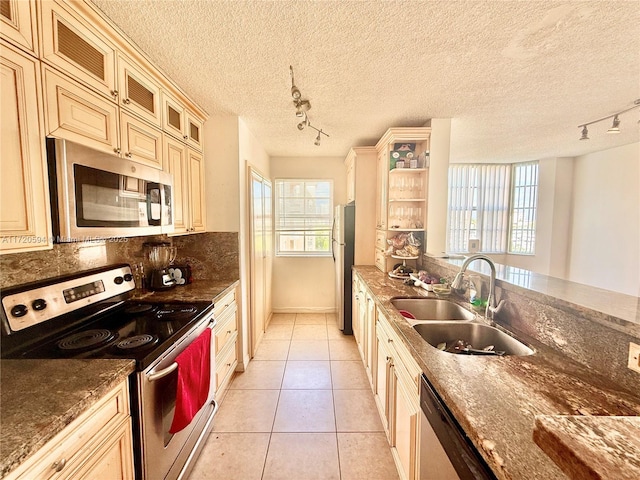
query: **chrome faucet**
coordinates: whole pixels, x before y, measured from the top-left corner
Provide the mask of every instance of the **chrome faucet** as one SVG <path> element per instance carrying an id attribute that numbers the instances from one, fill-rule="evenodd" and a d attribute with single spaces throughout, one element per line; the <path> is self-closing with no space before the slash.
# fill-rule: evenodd
<path id="1" fill-rule="evenodd" d="M 494 314 L 498 313 L 504 303 L 503 299 L 496 307 L 494 291 L 495 287 L 496 270 L 495 265 L 491 258 L 483 254 L 475 254 L 466 258 L 461 267 L 459 272 L 456 275 L 451 285 L 451 288 L 458 291 L 462 289 L 462 285 L 464 274 L 470 263 L 476 260 L 484 260 L 489 264 L 491 271 L 489 288 L 489 292 L 487 300 L 487 306 L 485 310 L 485 317 L 489 318 L 489 312 L 493 320 Z"/>

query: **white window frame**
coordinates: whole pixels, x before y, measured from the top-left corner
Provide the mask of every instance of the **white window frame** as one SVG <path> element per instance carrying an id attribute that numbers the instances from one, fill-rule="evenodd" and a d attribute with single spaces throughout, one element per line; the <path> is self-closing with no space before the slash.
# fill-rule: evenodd
<path id="1" fill-rule="evenodd" d="M 275 256 L 306 257 L 332 257 L 331 242 L 331 232 L 333 220 L 333 179 L 293 178 L 279 178 L 274 181 L 275 199 Z M 281 239 L 283 233 L 293 237 L 301 235 L 303 250 L 297 250 L 283 249 Z M 328 196 L 317 197 L 309 194 L 305 184 L 322 182 L 328 184 L 329 190 Z M 327 240 L 327 250 L 318 250 L 308 249 L 308 242 L 319 234 L 326 234 Z M 302 196 L 283 196 L 284 187 L 288 183 L 303 183 Z M 307 212 L 314 209 L 308 203 L 320 199 L 327 207 L 327 211 L 311 215 Z M 295 210 L 294 205 L 289 205 L 287 201 L 302 201 L 304 212 L 288 214 L 282 211 L 289 206 L 291 210 Z M 316 226 L 308 224 L 308 220 L 320 224 Z M 288 222 L 289 218 L 294 221 Z"/>

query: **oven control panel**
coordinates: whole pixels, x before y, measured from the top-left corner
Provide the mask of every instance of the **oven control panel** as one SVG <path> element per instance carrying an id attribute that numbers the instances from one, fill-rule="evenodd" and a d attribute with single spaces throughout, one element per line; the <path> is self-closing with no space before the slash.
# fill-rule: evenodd
<path id="1" fill-rule="evenodd" d="M 41 323 L 86 306 L 93 303 L 135 290 L 135 283 L 129 265 L 120 265 L 116 267 L 99 271 L 92 271 L 85 276 L 72 276 L 73 278 L 61 277 L 50 282 L 41 282 L 32 288 L 17 289 L 2 295 L 2 306 L 7 324 L 4 329 L 10 334 Z"/>

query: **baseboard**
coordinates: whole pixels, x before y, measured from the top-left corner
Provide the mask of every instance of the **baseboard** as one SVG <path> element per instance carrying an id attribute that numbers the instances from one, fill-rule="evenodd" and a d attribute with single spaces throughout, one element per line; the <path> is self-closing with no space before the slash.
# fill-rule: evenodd
<path id="1" fill-rule="evenodd" d="M 334 308 L 320 307 L 288 307 L 282 308 L 273 309 L 273 314 L 284 313 L 328 313 L 333 314 L 337 313 Z"/>

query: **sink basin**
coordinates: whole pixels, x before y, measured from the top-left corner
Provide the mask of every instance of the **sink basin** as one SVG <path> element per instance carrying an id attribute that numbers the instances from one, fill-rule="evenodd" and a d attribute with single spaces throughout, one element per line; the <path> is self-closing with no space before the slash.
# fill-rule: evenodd
<path id="1" fill-rule="evenodd" d="M 494 327 L 476 323 L 423 323 L 412 326 L 427 343 L 437 348 L 445 342 L 446 345 L 443 350 L 449 353 L 458 353 L 492 355 L 492 352 L 482 351 L 486 347 L 493 346 L 493 351 L 506 355 L 526 356 L 534 354 L 533 350 L 513 337 Z M 472 348 L 470 351 L 454 350 L 454 344 L 462 339 L 464 346 L 471 344 Z"/>
<path id="2" fill-rule="evenodd" d="M 463 321 L 470 321 L 475 318 L 475 314 L 467 310 L 455 303 L 447 300 L 421 297 L 419 298 L 395 298 L 390 301 L 398 310 L 403 310 L 412 314 L 416 320 L 446 321 L 450 320 Z"/>

